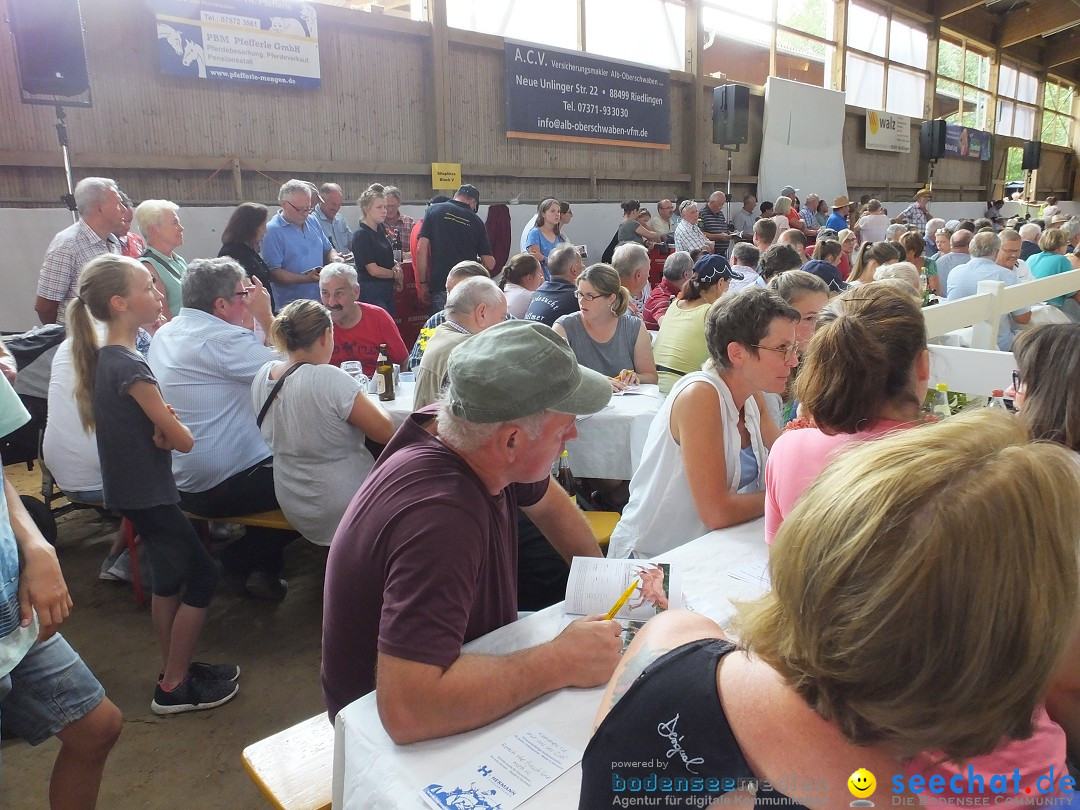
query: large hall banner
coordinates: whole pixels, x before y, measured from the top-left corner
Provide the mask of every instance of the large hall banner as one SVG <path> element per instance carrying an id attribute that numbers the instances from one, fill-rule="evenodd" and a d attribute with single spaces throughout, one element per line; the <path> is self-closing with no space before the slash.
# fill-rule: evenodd
<path id="1" fill-rule="evenodd" d="M 505 44 L 507 87 L 507 136 L 511 137 L 662 149 L 670 149 L 670 90 L 669 73 L 630 63 L 590 57 L 580 53 L 507 40 Z"/>
<path id="2" fill-rule="evenodd" d="M 279 85 L 288 87 L 317 88 L 321 85 L 316 9 L 312 3 L 283 0 L 151 0 L 156 16 L 159 63 L 162 73 L 205 79 Z"/>
<path id="3" fill-rule="evenodd" d="M 946 124 L 945 155 L 947 157 L 986 161 L 991 159 L 991 133 L 953 124 Z"/>

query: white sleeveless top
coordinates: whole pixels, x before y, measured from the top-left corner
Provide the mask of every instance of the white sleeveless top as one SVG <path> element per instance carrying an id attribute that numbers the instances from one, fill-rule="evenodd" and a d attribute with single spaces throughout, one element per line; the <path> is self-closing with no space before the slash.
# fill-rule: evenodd
<path id="1" fill-rule="evenodd" d="M 763 490 L 765 465 L 768 453 L 761 438 L 760 414 L 754 397 L 748 398 L 744 406 L 745 422 L 758 465 L 757 478 L 743 488 L 739 487 L 742 468 L 740 461 L 741 441 L 738 426 L 739 413 L 727 386 L 714 370 L 687 374 L 674 386 L 651 425 L 642 456 L 630 484 L 630 499 L 611 537 L 608 558 L 626 558 L 633 554 L 641 559 L 655 556 L 704 535 L 708 531 L 698 513 L 691 494 L 681 448 L 673 439 L 670 430 L 671 406 L 684 388 L 693 382 L 707 380 L 715 389 L 720 402 L 723 425 L 724 446 L 716 451 L 723 452 L 728 482 L 728 491 L 732 493 L 753 493 Z"/>

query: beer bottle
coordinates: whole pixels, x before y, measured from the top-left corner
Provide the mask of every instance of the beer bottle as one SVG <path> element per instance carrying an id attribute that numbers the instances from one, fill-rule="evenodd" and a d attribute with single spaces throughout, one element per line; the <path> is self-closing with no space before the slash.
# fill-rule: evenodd
<path id="1" fill-rule="evenodd" d="M 381 401 L 393 401 L 395 397 L 393 373 L 393 367 L 389 360 L 387 344 L 383 343 L 379 347 L 379 351 L 376 369 L 376 390 Z"/>
<path id="2" fill-rule="evenodd" d="M 570 468 L 568 458 L 568 451 L 564 449 L 559 458 L 556 478 L 561 487 L 565 490 L 572 500 L 576 501 L 576 488 L 575 481 Z"/>

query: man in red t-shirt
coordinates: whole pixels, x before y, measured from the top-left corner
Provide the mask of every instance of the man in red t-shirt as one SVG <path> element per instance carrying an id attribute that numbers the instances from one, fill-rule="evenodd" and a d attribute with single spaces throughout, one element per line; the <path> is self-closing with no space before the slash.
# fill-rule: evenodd
<path id="1" fill-rule="evenodd" d="M 383 308 L 358 301 L 359 285 L 355 269 L 347 264 L 335 261 L 322 269 L 319 281 L 322 303 L 329 309 L 334 326 L 334 348 L 330 363 L 339 367 L 345 360 L 361 361 L 364 374 L 370 377 L 374 375 L 380 344 L 386 343 L 391 362 L 403 365 L 408 357 L 408 351 L 391 316 Z"/>
<path id="2" fill-rule="evenodd" d="M 652 289 L 644 307 L 644 321 L 648 330 L 659 330 L 659 322 L 666 312 L 670 305 L 674 301 L 693 272 L 693 261 L 687 251 L 678 251 L 669 255 L 665 261 L 662 280 L 659 285 Z"/>

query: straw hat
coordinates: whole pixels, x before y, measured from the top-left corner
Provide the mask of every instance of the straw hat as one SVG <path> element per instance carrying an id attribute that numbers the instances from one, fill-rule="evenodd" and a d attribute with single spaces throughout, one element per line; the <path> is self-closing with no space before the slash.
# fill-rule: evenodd
<path id="1" fill-rule="evenodd" d="M 844 195 L 840 195 L 834 199 L 833 203 L 831 207 L 833 210 L 848 206 L 851 204 L 848 198 Z"/>

